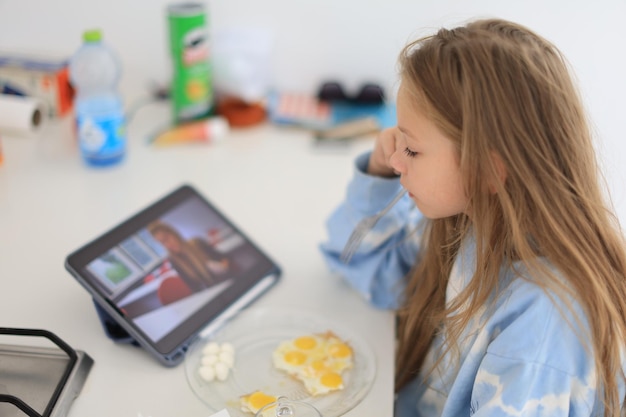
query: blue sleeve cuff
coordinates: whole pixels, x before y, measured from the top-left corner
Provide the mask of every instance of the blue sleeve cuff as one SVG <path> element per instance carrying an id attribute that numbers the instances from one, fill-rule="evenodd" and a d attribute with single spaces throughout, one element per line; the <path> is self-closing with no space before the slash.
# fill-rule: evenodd
<path id="1" fill-rule="evenodd" d="M 399 177 L 389 178 L 378 177 L 367 174 L 367 167 L 369 163 L 371 151 L 360 155 L 356 160 L 353 180 L 349 183 L 347 193 L 347 199 L 353 204 L 355 209 L 366 215 L 377 213 L 385 207 L 395 196 L 399 191 L 401 187 Z"/>

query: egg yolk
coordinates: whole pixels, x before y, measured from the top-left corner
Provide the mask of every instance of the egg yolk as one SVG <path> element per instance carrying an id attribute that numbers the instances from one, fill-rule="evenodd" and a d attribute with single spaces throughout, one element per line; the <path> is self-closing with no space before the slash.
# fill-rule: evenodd
<path id="1" fill-rule="evenodd" d="M 305 350 L 313 349 L 317 344 L 316 339 L 310 336 L 301 336 L 303 337 L 299 337 L 294 340 L 294 344 L 297 348 Z"/>
<path id="2" fill-rule="evenodd" d="M 253 411 L 257 411 L 266 405 L 275 401 L 277 401 L 275 397 L 268 395 L 260 391 L 256 391 L 248 396 L 247 401 L 248 399 L 249 406 Z"/>
<path id="3" fill-rule="evenodd" d="M 333 357 L 339 358 L 343 358 L 351 356 L 352 352 L 350 347 L 343 343 L 336 343 L 329 347 L 329 354 Z"/>
<path id="4" fill-rule="evenodd" d="M 316 360 L 311 363 L 311 365 L 312 369 L 316 372 L 318 372 L 326 369 L 326 365 L 324 361 L 322 360 Z"/>
<path id="5" fill-rule="evenodd" d="M 343 381 L 341 376 L 339 374 L 332 372 L 325 374 L 321 376 L 320 381 L 321 384 L 326 387 L 331 388 L 336 388 L 342 385 Z"/>
<path id="6" fill-rule="evenodd" d="M 299 365 L 303 364 L 306 360 L 306 358 L 307 358 L 305 354 L 299 351 L 289 351 L 285 353 L 284 358 L 286 362 L 292 365 Z"/>

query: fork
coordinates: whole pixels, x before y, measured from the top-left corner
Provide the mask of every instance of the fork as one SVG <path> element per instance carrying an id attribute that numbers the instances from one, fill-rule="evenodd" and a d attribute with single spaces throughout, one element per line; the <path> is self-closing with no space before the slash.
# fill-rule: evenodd
<path id="1" fill-rule="evenodd" d="M 406 194 L 406 190 L 402 189 L 382 210 L 373 215 L 361 219 L 354 229 L 342 251 L 340 258 L 341 262 L 348 263 L 359 247 L 361 243 L 367 234 L 386 213 Z"/>

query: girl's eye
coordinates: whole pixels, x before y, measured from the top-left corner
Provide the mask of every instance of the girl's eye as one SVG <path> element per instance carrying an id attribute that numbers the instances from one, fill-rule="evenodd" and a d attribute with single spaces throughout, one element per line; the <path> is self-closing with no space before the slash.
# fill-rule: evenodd
<path id="1" fill-rule="evenodd" d="M 414 151 L 413 151 L 408 148 L 405 148 L 404 153 L 409 157 L 414 157 L 419 153 Z"/>

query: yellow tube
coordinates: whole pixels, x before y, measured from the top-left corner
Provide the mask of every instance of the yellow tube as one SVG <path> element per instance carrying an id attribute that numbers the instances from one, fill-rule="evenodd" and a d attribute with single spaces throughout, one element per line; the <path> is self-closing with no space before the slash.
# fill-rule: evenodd
<path id="1" fill-rule="evenodd" d="M 151 140 L 150 143 L 158 147 L 176 145 L 188 143 L 209 143 L 221 139 L 228 132 L 229 128 L 228 122 L 223 117 L 214 117 L 210 118 L 181 124 L 156 134 Z"/>

